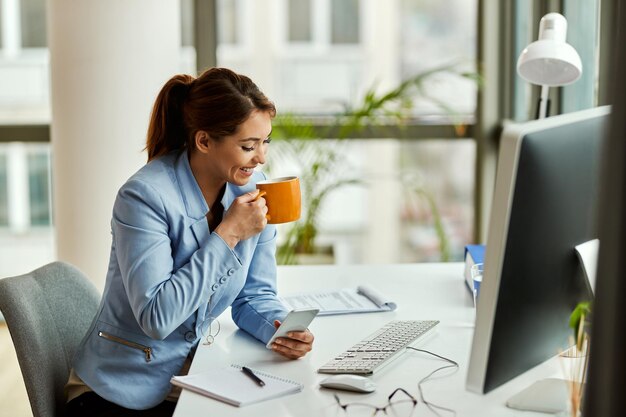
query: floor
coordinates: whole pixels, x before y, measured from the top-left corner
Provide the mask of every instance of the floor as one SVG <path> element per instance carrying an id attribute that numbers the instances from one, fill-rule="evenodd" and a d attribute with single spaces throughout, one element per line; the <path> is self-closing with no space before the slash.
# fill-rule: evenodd
<path id="1" fill-rule="evenodd" d="M 30 407 L 25 387 L 22 378 L 13 344 L 7 327 L 4 322 L 0 322 L 0 417 L 32 417 L 32 413 Z"/>

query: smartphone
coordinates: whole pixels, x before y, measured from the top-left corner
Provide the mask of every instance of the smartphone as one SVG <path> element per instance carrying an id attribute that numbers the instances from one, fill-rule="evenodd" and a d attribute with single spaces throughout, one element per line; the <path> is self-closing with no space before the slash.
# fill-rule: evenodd
<path id="1" fill-rule="evenodd" d="M 270 350 L 272 344 L 277 337 L 286 337 L 286 334 L 291 331 L 305 331 L 309 325 L 318 313 L 320 309 L 309 308 L 304 309 L 295 309 L 290 311 L 267 344 L 266 347 Z"/>

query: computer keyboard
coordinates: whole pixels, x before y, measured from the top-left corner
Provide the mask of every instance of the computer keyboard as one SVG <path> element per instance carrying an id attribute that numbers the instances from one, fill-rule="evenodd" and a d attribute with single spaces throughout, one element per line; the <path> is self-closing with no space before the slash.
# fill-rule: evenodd
<path id="1" fill-rule="evenodd" d="M 356 344 L 340 354 L 318 369 L 319 373 L 337 374 L 341 373 L 362 374 L 371 374 L 396 358 L 409 345 L 435 327 L 440 322 L 435 320 L 403 321 L 397 320 L 388 323 Z"/>

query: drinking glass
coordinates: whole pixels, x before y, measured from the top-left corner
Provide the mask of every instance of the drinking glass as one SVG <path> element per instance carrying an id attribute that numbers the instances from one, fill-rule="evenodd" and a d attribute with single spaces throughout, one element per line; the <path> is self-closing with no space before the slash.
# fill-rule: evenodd
<path id="1" fill-rule="evenodd" d="M 474 307 L 476 307 L 480 289 L 483 277 L 483 263 L 479 263 L 472 265 L 470 271 L 473 283 L 473 293 Z"/>

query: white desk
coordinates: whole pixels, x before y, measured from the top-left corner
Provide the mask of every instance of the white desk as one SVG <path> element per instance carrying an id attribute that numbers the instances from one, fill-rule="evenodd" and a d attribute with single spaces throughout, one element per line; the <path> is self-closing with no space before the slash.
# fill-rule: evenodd
<path id="1" fill-rule="evenodd" d="M 313 350 L 304 358 L 294 361 L 284 359 L 235 326 L 228 310 L 220 317 L 221 331 L 212 347 L 200 345 L 189 373 L 197 373 L 212 366 L 234 363 L 243 364 L 303 383 L 306 388 L 300 393 L 239 408 L 186 391 L 182 394 L 173 417 L 204 416 L 343 416 L 343 411 L 335 403 L 332 393 L 337 392 L 344 402 L 360 401 L 383 406 L 387 397 L 396 387 L 402 387 L 419 399 L 417 382 L 435 369 L 447 363 L 426 354 L 408 351 L 371 377 L 379 386 L 375 393 L 359 394 L 319 388 L 318 382 L 327 376 L 316 372 L 318 368 L 339 353 L 391 320 L 436 319 L 441 321 L 433 334 L 413 345 L 458 361 L 460 368 L 454 375 L 435 379 L 423 384 L 426 398 L 436 404 L 455 409 L 458 416 L 497 416 L 522 415 L 529 417 L 549 415 L 539 413 L 517 412 L 506 407 L 505 402 L 509 397 L 537 380 L 547 377 L 561 377 L 561 371 L 557 359 L 552 359 L 483 396 L 464 390 L 473 330 L 474 311 L 470 294 L 463 282 L 463 263 L 441 264 L 358 265 L 350 266 L 279 266 L 279 290 L 281 294 L 336 288 L 353 287 L 363 283 L 372 285 L 399 304 L 395 312 L 357 314 L 317 317 L 309 328 L 316 337 Z M 412 416 L 434 416 L 421 401 Z"/>

